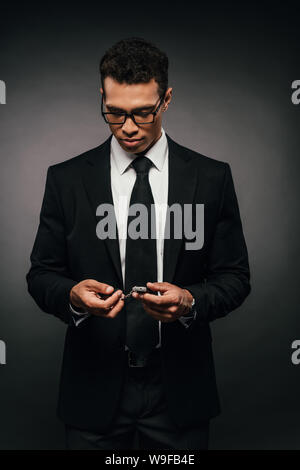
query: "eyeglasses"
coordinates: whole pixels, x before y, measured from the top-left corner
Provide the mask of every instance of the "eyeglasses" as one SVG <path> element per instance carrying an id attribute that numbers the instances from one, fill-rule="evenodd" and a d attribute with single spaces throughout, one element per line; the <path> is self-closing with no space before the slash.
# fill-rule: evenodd
<path id="1" fill-rule="evenodd" d="M 150 124 L 154 122 L 156 114 L 157 114 L 163 102 L 165 95 L 164 93 L 157 107 L 154 111 L 128 113 L 124 112 L 117 112 L 119 113 L 111 112 L 103 112 L 103 95 L 101 102 L 101 112 L 104 119 L 106 123 L 118 125 L 123 124 L 126 122 L 127 117 L 129 117 L 133 120 L 136 125 L 145 124 Z"/>

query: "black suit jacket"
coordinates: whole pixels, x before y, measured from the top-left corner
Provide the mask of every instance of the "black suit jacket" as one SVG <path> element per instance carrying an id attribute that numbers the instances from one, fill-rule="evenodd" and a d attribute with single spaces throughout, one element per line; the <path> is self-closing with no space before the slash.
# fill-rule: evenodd
<path id="1" fill-rule="evenodd" d="M 105 432 L 114 416 L 124 381 L 126 365 L 125 345 L 126 307 L 113 319 L 92 316 L 75 327 L 69 308 L 69 290 L 82 279 L 93 279 L 107 283 L 118 289 L 123 288 L 118 239 L 100 240 L 96 235 L 96 225 L 100 219 L 96 215 L 96 209 L 100 203 L 113 203 L 110 180 L 110 149 L 111 135 L 103 144 L 80 155 L 48 168 L 47 177 L 38 230 L 31 255 L 31 266 L 26 276 L 29 292 L 42 310 L 63 320 L 67 325 L 58 401 L 58 415 L 64 422 L 79 428 Z M 169 150 L 169 183 L 168 204 L 204 204 L 204 246 L 198 250 L 187 250 L 184 239 L 166 239 L 164 245 L 163 280 L 190 290 L 196 301 L 197 317 L 187 329 L 178 321 L 161 324 L 163 380 L 170 413 L 178 427 L 193 426 L 220 413 L 220 404 L 215 375 L 210 322 L 225 315 L 240 306 L 250 291 L 248 257 L 231 170 L 229 164 L 204 156 L 178 144 L 167 135 Z"/>

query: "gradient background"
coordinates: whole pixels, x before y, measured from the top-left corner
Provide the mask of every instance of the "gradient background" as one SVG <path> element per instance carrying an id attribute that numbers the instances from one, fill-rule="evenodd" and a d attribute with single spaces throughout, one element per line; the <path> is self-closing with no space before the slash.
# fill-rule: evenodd
<path id="1" fill-rule="evenodd" d="M 0 367 L 0 449 L 62 449 L 64 445 L 64 429 L 55 414 L 59 375 L 62 357 L 65 325 L 57 319 L 41 312 L 27 292 L 25 275 L 29 268 L 29 258 L 37 228 L 48 165 L 68 159 L 98 145 L 110 135 L 100 113 L 98 63 L 106 49 L 119 39 L 130 36 L 141 36 L 154 42 L 169 55 L 170 63 L 169 83 L 173 88 L 173 98 L 163 122 L 166 132 L 178 143 L 231 165 L 249 254 L 252 279 L 252 293 L 238 310 L 212 324 L 217 379 L 221 398 L 222 414 L 211 422 L 211 449 L 300 449 L 300 368 L 291 363 L 291 342 L 300 337 L 299 300 L 299 142 L 300 107 L 291 103 L 291 82 L 300 78 L 299 59 L 300 55 L 299 12 L 293 3 L 267 2 L 214 4 L 210 7 L 190 2 L 166 5 L 149 2 L 91 6 L 88 2 L 62 7 L 44 5 L 39 11 L 26 2 L 25 6 L 0 6 L 0 40 L 1 46 L 0 77 L 7 85 L 7 105 L 0 105 L 1 207 L 1 293 L 0 338 L 7 343 L 7 364 Z"/>

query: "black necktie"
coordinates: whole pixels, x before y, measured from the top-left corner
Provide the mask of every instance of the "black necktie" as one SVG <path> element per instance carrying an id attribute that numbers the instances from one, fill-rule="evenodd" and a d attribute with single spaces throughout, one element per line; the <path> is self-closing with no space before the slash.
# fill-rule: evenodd
<path id="1" fill-rule="evenodd" d="M 126 249 L 125 262 L 125 293 L 130 292 L 133 286 L 146 286 L 146 282 L 157 282 L 157 262 L 156 239 L 151 237 L 151 203 L 153 214 L 152 222 L 155 227 L 155 210 L 154 201 L 149 181 L 149 170 L 153 163 L 145 156 L 137 156 L 131 165 L 137 173 L 136 180 L 131 195 L 129 208 L 136 203 L 143 204 L 146 210 L 147 218 L 143 217 L 141 224 L 136 226 L 136 231 L 142 233 L 145 228 L 147 238 L 140 238 L 134 239 L 128 232 L 130 222 L 140 216 L 140 211 L 133 215 L 128 212 Z M 158 321 L 145 311 L 143 307 L 140 299 L 129 297 L 126 302 L 127 330 L 126 343 L 130 350 L 136 354 L 142 355 L 146 355 L 155 348 L 159 340 Z M 146 222 L 145 227 L 140 226 Z"/>

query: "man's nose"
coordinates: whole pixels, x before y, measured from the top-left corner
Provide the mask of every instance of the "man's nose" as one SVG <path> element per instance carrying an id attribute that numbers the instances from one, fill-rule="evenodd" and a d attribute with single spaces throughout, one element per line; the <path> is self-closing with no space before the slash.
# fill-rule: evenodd
<path id="1" fill-rule="evenodd" d="M 122 130 L 128 134 L 138 131 L 138 127 L 133 120 L 132 117 L 127 116 L 126 119 L 126 120 L 122 127 Z"/>

